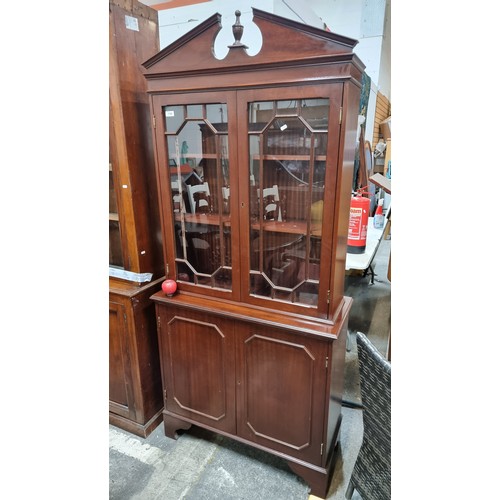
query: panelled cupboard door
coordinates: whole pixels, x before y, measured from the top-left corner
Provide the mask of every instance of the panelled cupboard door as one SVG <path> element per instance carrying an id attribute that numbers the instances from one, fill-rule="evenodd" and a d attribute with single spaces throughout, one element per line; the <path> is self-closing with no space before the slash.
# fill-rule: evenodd
<path id="1" fill-rule="evenodd" d="M 325 409 L 325 394 L 327 375 L 326 359 L 327 353 L 327 344 L 323 341 L 276 329 L 247 324 L 240 324 L 237 333 L 236 342 L 239 364 L 237 376 L 238 398 L 238 436 L 274 450 L 320 466 L 326 445 L 322 440 Z"/>
<path id="2" fill-rule="evenodd" d="M 214 317 L 209 315 L 176 308 L 159 308 L 160 322 L 159 336 L 161 356 L 163 361 L 162 374 L 166 391 L 165 409 L 173 414 L 188 418 L 208 427 L 231 433 L 236 433 L 235 416 L 235 378 L 233 334 L 234 322 Z"/>
<path id="3" fill-rule="evenodd" d="M 122 304 L 110 301 L 109 307 L 109 399 L 110 411 L 126 418 L 134 418 L 135 414 L 133 409 L 134 405 L 131 378 L 131 372 L 128 348 L 129 337 L 128 327 L 126 321 L 126 307 Z"/>

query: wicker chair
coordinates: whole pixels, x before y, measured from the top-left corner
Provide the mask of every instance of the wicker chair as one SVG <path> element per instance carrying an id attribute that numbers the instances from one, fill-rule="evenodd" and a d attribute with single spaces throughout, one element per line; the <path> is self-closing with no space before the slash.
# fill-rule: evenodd
<path id="1" fill-rule="evenodd" d="M 357 344 L 359 364 L 361 395 L 363 406 L 363 423 L 364 429 L 363 440 L 346 493 L 346 498 L 351 500 L 355 488 L 364 500 L 386 500 L 391 498 L 391 363 L 384 358 L 363 333 L 357 331 Z"/>

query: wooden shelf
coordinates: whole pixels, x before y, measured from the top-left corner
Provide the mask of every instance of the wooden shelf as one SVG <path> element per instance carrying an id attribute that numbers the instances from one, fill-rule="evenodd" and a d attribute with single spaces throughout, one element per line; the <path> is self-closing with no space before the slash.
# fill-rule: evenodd
<path id="1" fill-rule="evenodd" d="M 211 154 L 212 153 L 191 153 L 189 154 L 180 154 L 181 159 L 182 158 L 189 159 L 217 159 L 218 157 L 215 153 Z M 227 159 L 228 158 L 220 157 L 223 159 Z"/>
<path id="2" fill-rule="evenodd" d="M 262 225 L 262 229 L 267 232 L 274 232 L 294 234 L 307 234 L 307 223 L 304 221 L 293 220 L 295 221 L 264 221 Z M 219 226 L 221 222 L 226 226 L 231 226 L 230 216 L 225 214 L 222 218 L 215 214 L 189 214 L 191 213 L 181 214 L 177 213 L 175 216 L 175 222 L 181 222 L 183 218 L 185 223 L 201 224 L 208 225 Z M 310 225 L 310 233 L 312 236 L 321 237 L 321 224 L 315 223 Z M 261 226 L 259 223 L 252 223 L 251 228 L 255 230 L 259 230 Z"/>
<path id="3" fill-rule="evenodd" d="M 307 234 L 307 223 L 304 221 L 293 220 L 295 221 L 265 221 L 262 226 L 262 229 L 267 232 L 274 232 L 296 234 Z M 311 224 L 310 229 L 310 234 L 313 236 L 321 236 L 321 224 Z M 261 227 L 259 223 L 252 223 L 251 228 L 258 231 Z"/>
<path id="4" fill-rule="evenodd" d="M 264 159 L 262 160 L 283 161 L 309 161 L 312 155 L 308 154 L 301 155 L 295 154 L 291 155 L 275 154 L 265 154 L 263 155 L 252 155 L 252 160 L 257 160 Z M 326 161 L 326 155 L 315 155 L 314 158 L 317 161 Z"/>
<path id="5" fill-rule="evenodd" d="M 229 226 L 230 224 L 230 215 L 225 215 L 221 217 L 216 214 L 195 214 L 187 213 L 183 214 L 177 213 L 175 215 L 175 221 L 181 223 L 182 219 L 187 223 L 201 224 L 218 226 L 222 221 L 222 224 Z"/>

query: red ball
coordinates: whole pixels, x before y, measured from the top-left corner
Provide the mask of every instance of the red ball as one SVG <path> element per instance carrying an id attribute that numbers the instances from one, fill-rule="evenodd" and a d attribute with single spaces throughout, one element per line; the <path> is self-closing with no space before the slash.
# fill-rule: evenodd
<path id="1" fill-rule="evenodd" d="M 165 294 L 169 296 L 173 295 L 177 289 L 177 285 L 176 281 L 171 279 L 166 279 L 162 284 L 162 289 Z"/>

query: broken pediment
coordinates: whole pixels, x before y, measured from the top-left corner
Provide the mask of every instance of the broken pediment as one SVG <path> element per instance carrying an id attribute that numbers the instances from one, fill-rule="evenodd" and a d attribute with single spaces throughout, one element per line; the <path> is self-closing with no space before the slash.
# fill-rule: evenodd
<path id="1" fill-rule="evenodd" d="M 253 21 L 262 33 L 262 47 L 256 55 L 248 55 L 247 46 L 240 42 L 244 27 L 239 21 L 239 11 L 235 13 L 235 22 L 233 26 L 234 43 L 229 46 L 229 51 L 224 59 L 215 58 L 214 47 L 216 38 L 222 28 L 220 14 L 216 13 L 155 55 L 144 63 L 144 74 L 147 79 L 182 74 L 224 71 L 243 65 L 247 67 L 264 67 L 268 65 L 286 65 L 288 61 L 302 61 L 306 64 L 332 61 L 353 60 L 353 48 L 357 44 L 356 40 L 333 33 L 253 8 Z"/>

